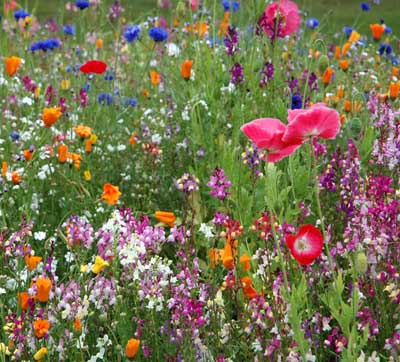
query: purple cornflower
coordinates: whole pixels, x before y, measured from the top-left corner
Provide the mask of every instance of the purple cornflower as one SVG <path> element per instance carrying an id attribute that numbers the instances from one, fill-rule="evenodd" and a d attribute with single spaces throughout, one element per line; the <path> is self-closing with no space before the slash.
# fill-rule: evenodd
<path id="1" fill-rule="evenodd" d="M 239 63 L 235 63 L 231 69 L 230 70 L 231 78 L 230 83 L 237 85 L 243 83 L 244 83 L 244 81 L 243 66 Z"/>
<path id="2" fill-rule="evenodd" d="M 178 190 L 182 191 L 184 193 L 189 194 L 195 191 L 199 191 L 198 182 L 199 184 L 199 179 L 194 175 L 192 175 L 188 173 L 184 173 L 184 175 L 175 182 L 175 184 Z"/>
<path id="3" fill-rule="evenodd" d="M 273 64 L 270 62 L 266 62 L 261 72 L 262 77 L 260 81 L 260 87 L 263 87 L 267 85 L 268 81 L 272 80 L 274 77 L 274 73 L 275 69 Z"/>
<path id="4" fill-rule="evenodd" d="M 236 52 L 240 51 L 240 49 L 238 45 L 239 40 L 238 33 L 235 27 L 229 26 L 227 30 L 227 34 L 224 38 L 224 43 L 226 47 L 227 54 L 232 57 Z"/>
<path id="5" fill-rule="evenodd" d="M 230 192 L 228 192 L 228 189 L 232 187 L 232 184 L 228 179 L 225 174 L 223 169 L 218 167 L 216 167 L 210 178 L 210 181 L 206 184 L 212 189 L 209 193 L 209 194 L 218 199 L 223 200 L 230 195 Z"/>

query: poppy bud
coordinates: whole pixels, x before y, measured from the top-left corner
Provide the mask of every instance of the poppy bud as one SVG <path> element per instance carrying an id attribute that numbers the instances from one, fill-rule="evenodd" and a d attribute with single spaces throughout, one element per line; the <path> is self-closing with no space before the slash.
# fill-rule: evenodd
<path id="1" fill-rule="evenodd" d="M 177 12 L 178 17 L 184 16 L 185 12 L 185 6 L 184 2 L 180 1 L 177 5 L 176 10 L 176 14 Z"/>
<path id="2" fill-rule="evenodd" d="M 360 275 L 362 275 L 366 273 L 368 268 L 368 262 L 366 254 L 363 251 L 359 251 L 355 256 L 354 265 L 355 271 Z"/>
<path id="3" fill-rule="evenodd" d="M 350 128 L 352 132 L 356 135 L 358 135 L 360 133 L 362 126 L 361 120 L 359 118 L 355 118 L 351 120 L 350 124 Z"/>
<path id="4" fill-rule="evenodd" d="M 328 68 L 329 64 L 329 60 L 327 56 L 328 55 L 323 55 L 319 58 L 318 65 L 318 70 L 319 68 L 320 72 L 323 72 Z"/>

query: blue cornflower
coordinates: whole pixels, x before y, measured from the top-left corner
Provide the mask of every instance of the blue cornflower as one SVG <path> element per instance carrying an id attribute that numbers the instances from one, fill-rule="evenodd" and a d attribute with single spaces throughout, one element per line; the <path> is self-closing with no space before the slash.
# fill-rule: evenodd
<path id="1" fill-rule="evenodd" d="M 20 134 L 16 133 L 17 132 L 12 132 L 10 135 L 11 139 L 15 141 L 16 141 L 20 139 Z"/>
<path id="2" fill-rule="evenodd" d="M 232 5 L 233 12 L 237 12 L 240 8 L 240 3 L 237 1 L 232 1 L 231 7 Z"/>
<path id="3" fill-rule="evenodd" d="M 65 35 L 70 35 L 72 36 L 76 34 L 76 30 L 75 25 L 66 25 L 63 27 L 63 31 Z"/>
<path id="4" fill-rule="evenodd" d="M 103 105 L 111 105 L 113 101 L 113 96 L 111 94 L 107 93 L 100 93 L 98 97 L 98 102 Z"/>
<path id="5" fill-rule="evenodd" d="M 140 26 L 136 25 L 130 25 L 126 27 L 124 34 L 124 38 L 130 43 L 138 39 L 138 38 L 140 34 L 141 30 Z"/>
<path id="6" fill-rule="evenodd" d="M 30 16 L 30 13 L 26 12 L 24 9 L 20 9 L 14 12 L 14 16 L 15 20 L 25 19 L 25 18 Z"/>
<path id="7" fill-rule="evenodd" d="M 350 36 L 353 30 L 351 27 L 345 27 L 344 26 L 343 31 L 346 35 L 348 37 Z"/>
<path id="8" fill-rule="evenodd" d="M 296 94 L 292 96 L 291 103 L 291 109 L 301 109 L 302 107 L 302 97 L 300 95 Z"/>
<path id="9" fill-rule="evenodd" d="M 85 93 L 88 93 L 91 87 L 90 83 L 88 82 L 82 87 L 84 88 L 82 88 Z"/>
<path id="10" fill-rule="evenodd" d="M 371 7 L 370 9 L 370 5 L 364 2 L 362 2 L 361 1 L 360 6 L 363 12 L 364 11 L 370 11 Z"/>
<path id="11" fill-rule="evenodd" d="M 138 103 L 136 98 L 128 98 L 127 100 L 126 98 L 125 104 L 128 108 L 128 106 L 136 107 Z"/>
<path id="12" fill-rule="evenodd" d="M 388 34 L 392 33 L 392 28 L 389 27 L 385 25 L 385 28 L 384 33 Z"/>
<path id="13" fill-rule="evenodd" d="M 391 45 L 386 43 L 382 43 L 379 47 L 378 51 L 380 55 L 384 55 L 382 54 L 386 53 L 386 55 L 391 55 L 392 53 L 392 49 Z"/>
<path id="14" fill-rule="evenodd" d="M 164 29 L 160 27 L 154 27 L 149 30 L 149 36 L 156 42 L 160 42 L 165 41 L 168 37 L 168 32 Z"/>
<path id="15" fill-rule="evenodd" d="M 115 77 L 111 74 L 107 74 L 104 76 L 104 80 L 108 81 L 112 81 L 114 78 Z"/>
<path id="16" fill-rule="evenodd" d="M 221 4 L 224 8 L 225 13 L 226 12 L 230 10 L 230 5 L 229 0 L 222 0 Z"/>
<path id="17" fill-rule="evenodd" d="M 306 26 L 311 29 L 313 29 L 317 28 L 320 24 L 319 20 L 315 18 L 309 18 L 308 20 L 307 18 Z"/>
<path id="18" fill-rule="evenodd" d="M 393 65 L 398 65 L 399 64 L 399 60 L 393 55 L 392 54 L 391 59 Z"/>
<path id="19" fill-rule="evenodd" d="M 59 47 L 60 46 L 60 42 L 56 39 L 46 39 L 48 40 L 39 41 L 33 44 L 30 49 L 33 52 L 41 50 L 44 51 L 52 50 Z"/>
<path id="20" fill-rule="evenodd" d="M 221 4 L 224 8 L 224 11 L 227 12 L 232 8 L 233 12 L 237 12 L 240 8 L 240 3 L 236 1 L 222 0 L 221 3 Z"/>
<path id="21" fill-rule="evenodd" d="M 82 10 L 89 7 L 90 5 L 89 1 L 87 0 L 77 0 L 75 3 L 76 7 L 77 7 Z"/>

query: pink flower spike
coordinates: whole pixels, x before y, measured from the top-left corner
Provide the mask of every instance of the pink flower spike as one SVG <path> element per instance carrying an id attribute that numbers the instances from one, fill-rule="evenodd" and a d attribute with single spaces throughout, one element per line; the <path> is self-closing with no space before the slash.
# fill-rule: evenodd
<path id="1" fill-rule="evenodd" d="M 335 110 L 327 107 L 322 103 L 316 103 L 311 108 L 304 110 L 293 110 L 288 112 L 288 125 L 285 133 L 282 139 L 286 142 L 293 143 L 304 142 L 305 139 L 309 137 L 320 137 L 326 139 L 331 139 L 335 138 L 339 131 L 341 126 L 339 113 Z"/>
<path id="2" fill-rule="evenodd" d="M 319 229 L 310 224 L 308 224 L 300 227 L 299 231 L 297 235 L 287 235 L 285 240 L 288 247 L 293 257 L 302 265 L 309 265 L 317 258 L 322 254 L 322 251 L 324 242 L 323 237 Z"/>
<path id="3" fill-rule="evenodd" d="M 302 143 L 292 143 L 284 142 L 282 138 L 286 130 L 286 127 L 280 120 L 272 118 L 263 118 L 261 119 L 257 119 L 242 126 L 241 129 L 252 142 L 259 148 L 266 149 L 268 152 L 268 162 L 277 162 L 293 153 Z"/>

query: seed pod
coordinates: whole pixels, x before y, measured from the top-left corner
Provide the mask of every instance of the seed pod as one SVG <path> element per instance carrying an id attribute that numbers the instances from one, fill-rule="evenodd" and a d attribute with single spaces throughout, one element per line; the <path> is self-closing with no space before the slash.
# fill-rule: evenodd
<path id="1" fill-rule="evenodd" d="M 329 66 L 329 60 L 327 56 L 328 55 L 321 55 L 318 62 L 318 70 L 319 68 L 320 72 L 324 72 Z"/>
<path id="2" fill-rule="evenodd" d="M 356 255 L 355 254 L 354 265 L 355 271 L 356 271 L 358 275 L 362 275 L 366 273 L 368 268 L 368 262 L 366 254 L 362 251 L 358 251 Z"/>

